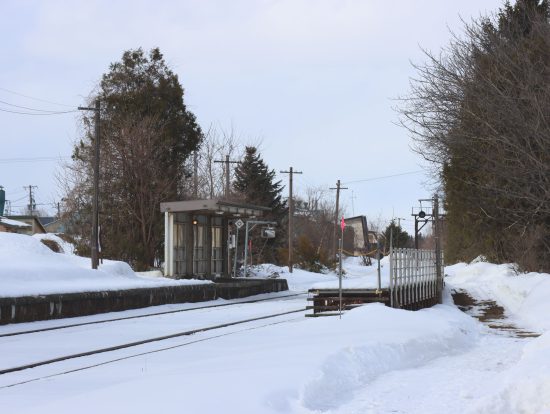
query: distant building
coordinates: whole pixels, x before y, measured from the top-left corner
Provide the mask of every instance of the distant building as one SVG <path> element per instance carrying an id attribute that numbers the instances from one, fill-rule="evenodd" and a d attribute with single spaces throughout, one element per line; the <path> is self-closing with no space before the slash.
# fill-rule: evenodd
<path id="1" fill-rule="evenodd" d="M 26 227 L 20 228 L 16 231 L 12 231 L 17 233 L 24 234 L 32 235 L 38 233 L 44 234 L 48 232 L 46 230 L 40 221 L 37 216 L 26 216 L 9 216 L 5 218 L 7 219 L 23 223 L 29 225 Z"/>
<path id="2" fill-rule="evenodd" d="M 56 217 L 38 217 L 39 220 L 45 229 L 49 233 L 66 233 L 66 220 Z"/>
<path id="3" fill-rule="evenodd" d="M 367 221 L 365 216 L 355 216 L 357 217 L 345 218 L 346 228 L 351 228 L 354 233 L 352 247 L 354 256 L 360 255 L 366 253 L 370 250 L 371 243 L 369 242 Z M 349 246 L 348 248 L 344 250 L 349 250 Z"/>
<path id="4" fill-rule="evenodd" d="M 24 234 L 29 234 L 32 230 L 32 225 L 21 221 L 15 220 L 0 216 L 0 232 L 4 232 Z"/>

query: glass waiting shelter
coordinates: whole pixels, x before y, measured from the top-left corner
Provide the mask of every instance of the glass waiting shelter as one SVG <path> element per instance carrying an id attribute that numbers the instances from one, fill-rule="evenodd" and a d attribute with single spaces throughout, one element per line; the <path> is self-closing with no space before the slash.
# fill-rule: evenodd
<path id="1" fill-rule="evenodd" d="M 161 203 L 160 208 L 165 217 L 165 250 L 164 273 L 166 277 L 183 278 L 198 278 L 213 279 L 217 277 L 230 277 L 232 267 L 228 239 L 235 229 L 235 222 L 240 219 L 244 221 L 248 218 L 258 218 L 271 209 L 265 207 L 249 205 L 215 199 L 208 200 L 196 200 L 165 202 Z"/>

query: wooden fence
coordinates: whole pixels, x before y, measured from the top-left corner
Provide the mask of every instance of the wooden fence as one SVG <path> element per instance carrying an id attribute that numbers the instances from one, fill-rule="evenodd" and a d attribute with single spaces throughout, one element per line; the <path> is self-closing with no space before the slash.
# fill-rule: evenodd
<path id="1" fill-rule="evenodd" d="M 441 302 L 443 283 L 443 253 L 436 250 L 426 250 L 402 248 L 392 248 L 390 255 L 390 305 L 395 308 L 411 309 L 413 310 L 431 306 Z"/>

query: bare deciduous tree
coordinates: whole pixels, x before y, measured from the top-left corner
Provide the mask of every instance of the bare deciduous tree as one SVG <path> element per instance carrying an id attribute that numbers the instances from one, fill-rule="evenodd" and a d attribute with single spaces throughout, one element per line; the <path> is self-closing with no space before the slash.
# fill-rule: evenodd
<path id="1" fill-rule="evenodd" d="M 411 132 L 416 144 L 415 149 L 436 168 L 444 187 L 447 216 L 449 259 L 469 259 L 481 253 L 497 261 L 515 261 L 528 270 L 550 270 L 550 25 L 548 21 L 548 5 L 534 0 L 519 0 L 515 6 L 508 5 L 500 12 L 496 21 L 483 18 L 466 25 L 464 37 L 455 36 L 449 47 L 439 55 L 424 52 L 429 62 L 416 68 L 419 76 L 412 83 L 410 96 L 402 100 L 402 123 Z"/>

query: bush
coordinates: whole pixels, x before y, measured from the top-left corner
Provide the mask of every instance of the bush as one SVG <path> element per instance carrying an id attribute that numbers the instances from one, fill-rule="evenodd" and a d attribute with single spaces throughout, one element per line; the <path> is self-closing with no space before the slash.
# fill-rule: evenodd
<path id="1" fill-rule="evenodd" d="M 317 273 L 322 273 L 328 269 L 333 267 L 334 265 L 329 259 L 329 255 L 327 251 L 323 249 L 317 249 L 308 237 L 302 234 L 298 239 L 295 251 L 295 262 L 298 268 Z"/>
<path id="2" fill-rule="evenodd" d="M 41 239 L 40 241 L 49 248 L 53 251 L 57 253 L 63 253 L 63 249 L 61 247 L 56 241 L 47 239 Z"/>

